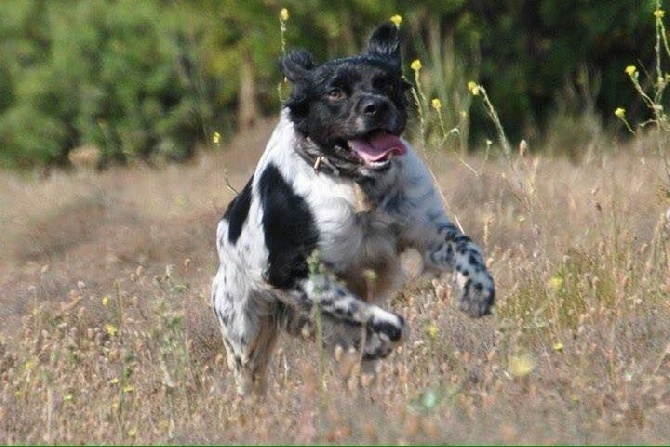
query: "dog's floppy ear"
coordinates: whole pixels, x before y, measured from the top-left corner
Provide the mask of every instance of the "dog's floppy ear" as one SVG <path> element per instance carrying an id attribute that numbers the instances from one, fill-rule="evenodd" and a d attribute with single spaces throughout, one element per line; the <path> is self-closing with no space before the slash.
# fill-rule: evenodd
<path id="1" fill-rule="evenodd" d="M 389 22 L 381 25 L 375 29 L 370 38 L 367 45 L 367 53 L 372 54 L 380 54 L 399 67 L 401 66 L 400 39 L 399 30 L 394 24 Z"/>
<path id="2" fill-rule="evenodd" d="M 309 52 L 303 51 L 291 51 L 280 59 L 279 65 L 281 72 L 285 77 L 293 82 L 296 82 L 307 77 L 309 72 L 316 67 L 313 57 Z"/>

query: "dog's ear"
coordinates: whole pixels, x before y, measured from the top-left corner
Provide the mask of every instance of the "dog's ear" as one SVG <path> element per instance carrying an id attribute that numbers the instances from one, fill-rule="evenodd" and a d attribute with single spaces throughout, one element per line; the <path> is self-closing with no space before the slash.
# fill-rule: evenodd
<path id="1" fill-rule="evenodd" d="M 389 22 L 381 25 L 374 30 L 368 42 L 366 51 L 370 54 L 378 54 L 383 56 L 389 60 L 394 65 L 401 66 L 400 37 L 398 28 L 394 24 Z"/>
<path id="2" fill-rule="evenodd" d="M 311 70 L 316 67 L 313 57 L 309 52 L 303 51 L 291 51 L 280 59 L 279 65 L 281 73 L 288 79 L 294 82 L 296 82 L 306 78 Z"/>

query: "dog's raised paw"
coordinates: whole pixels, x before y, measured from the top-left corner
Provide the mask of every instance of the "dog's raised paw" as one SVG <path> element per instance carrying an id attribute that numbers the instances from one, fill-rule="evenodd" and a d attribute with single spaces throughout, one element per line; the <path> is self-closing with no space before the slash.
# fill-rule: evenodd
<path id="1" fill-rule="evenodd" d="M 460 309 L 472 317 L 478 317 L 491 314 L 492 308 L 495 302 L 495 285 L 492 277 L 486 269 L 466 277 L 458 273 L 457 283 L 463 283 L 459 297 Z"/>
<path id="2" fill-rule="evenodd" d="M 389 314 L 378 316 L 374 316 L 369 323 L 371 329 L 383 339 L 392 342 L 398 342 L 401 340 L 405 324 L 404 319 L 399 315 L 388 313 Z"/>
<path id="3" fill-rule="evenodd" d="M 387 357 L 400 342 L 405 331 L 405 323 L 403 318 L 398 315 L 386 312 L 380 313 L 380 315 L 375 315 L 370 321 L 365 329 L 365 336 L 364 345 L 360 346 L 362 340 L 359 340 L 359 348 L 362 352 L 363 359 L 368 360 L 383 358 Z"/>

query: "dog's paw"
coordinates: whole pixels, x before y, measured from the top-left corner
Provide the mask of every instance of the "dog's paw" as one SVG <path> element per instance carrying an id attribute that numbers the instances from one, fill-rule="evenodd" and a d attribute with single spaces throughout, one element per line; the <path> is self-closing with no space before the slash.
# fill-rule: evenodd
<path id="1" fill-rule="evenodd" d="M 491 314 L 491 310 L 495 301 L 495 286 L 493 278 L 485 268 L 481 270 L 471 271 L 465 270 L 461 272 L 456 271 L 456 282 L 460 290 L 459 301 L 460 309 L 472 317 L 478 317 Z"/>
<path id="2" fill-rule="evenodd" d="M 403 318 L 398 315 L 386 312 L 381 313 L 372 317 L 365 329 L 366 333 L 365 342 L 360 348 L 362 352 L 363 359 L 370 360 L 387 357 L 402 340 L 405 329 L 405 323 Z"/>

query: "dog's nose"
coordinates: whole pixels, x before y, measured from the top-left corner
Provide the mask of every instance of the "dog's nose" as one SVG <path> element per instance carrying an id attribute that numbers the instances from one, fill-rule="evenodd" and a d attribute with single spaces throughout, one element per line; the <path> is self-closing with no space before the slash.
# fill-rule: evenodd
<path id="1" fill-rule="evenodd" d="M 369 97 L 363 99 L 361 103 L 361 108 L 362 114 L 369 117 L 373 117 L 378 115 L 384 111 L 387 107 L 386 101 L 380 98 Z"/>

